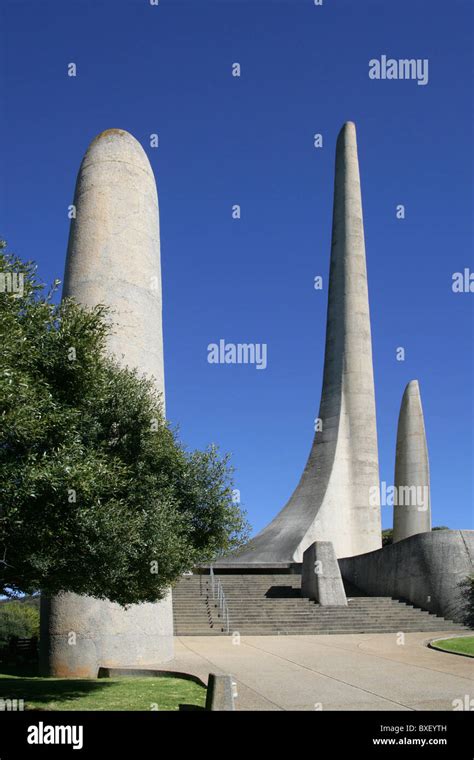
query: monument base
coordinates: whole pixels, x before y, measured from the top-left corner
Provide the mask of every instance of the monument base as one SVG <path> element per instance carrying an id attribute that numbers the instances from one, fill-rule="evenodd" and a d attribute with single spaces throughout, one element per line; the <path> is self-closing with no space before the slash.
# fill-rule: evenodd
<path id="1" fill-rule="evenodd" d="M 60 594 L 49 599 L 41 598 L 40 667 L 41 675 L 74 678 L 97 678 L 100 667 L 121 668 L 153 668 L 172 659 L 174 654 L 172 597 L 171 592 L 161 602 L 132 605 L 126 609 L 115 603 L 69 593 Z"/>

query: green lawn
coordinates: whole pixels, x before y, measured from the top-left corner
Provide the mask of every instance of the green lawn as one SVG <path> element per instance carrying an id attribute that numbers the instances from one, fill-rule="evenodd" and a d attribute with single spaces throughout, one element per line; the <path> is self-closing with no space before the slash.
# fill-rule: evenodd
<path id="1" fill-rule="evenodd" d="M 467 636 L 465 637 L 452 638 L 441 640 L 437 640 L 430 645 L 433 647 L 444 651 L 468 655 L 474 657 L 474 636 Z"/>
<path id="2" fill-rule="evenodd" d="M 105 711 L 109 710 L 140 711 L 158 710 L 163 711 L 204 708 L 207 690 L 195 683 L 181 678 L 166 677 L 154 678 L 136 678 L 126 677 L 91 679 L 74 679 L 42 678 L 29 675 L 15 675 L 4 672 L 0 674 L 0 699 L 24 699 L 25 709 L 70 710 Z"/>

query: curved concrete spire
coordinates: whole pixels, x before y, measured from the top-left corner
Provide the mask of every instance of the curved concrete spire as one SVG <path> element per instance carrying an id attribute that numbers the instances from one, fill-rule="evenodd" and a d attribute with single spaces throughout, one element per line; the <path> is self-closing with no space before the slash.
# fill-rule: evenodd
<path id="1" fill-rule="evenodd" d="M 164 393 L 160 250 L 158 201 L 154 175 L 144 149 L 130 133 L 117 129 L 109 129 L 96 137 L 89 146 L 78 173 L 74 201 L 77 216 L 71 222 L 63 295 L 73 297 L 84 306 L 107 305 L 112 309 L 113 332 L 108 342 L 108 348 L 121 365 L 136 368 L 153 379 L 159 392 Z M 76 677 L 96 677 L 99 666 L 122 667 L 152 667 L 173 657 L 173 629 L 171 591 L 160 603 L 133 605 L 125 609 L 114 603 L 69 593 L 41 600 L 41 634 L 40 655 L 42 672 L 51 676 Z M 76 635 L 74 647 L 70 641 L 71 631 Z"/>
<path id="2" fill-rule="evenodd" d="M 355 124 L 347 121 L 339 133 L 336 148 L 334 201 L 323 386 L 319 414 L 323 431 L 316 432 L 309 458 L 298 486 L 287 504 L 269 525 L 263 530 L 237 555 L 226 561 L 242 563 L 301 562 L 304 550 L 315 541 L 332 541 L 337 557 L 350 556 L 378 549 L 381 545 L 381 531 L 376 420 L 370 320 L 360 182 Z"/>
<path id="3" fill-rule="evenodd" d="M 423 413 L 419 385 L 417 380 L 412 380 L 406 387 L 402 399 L 398 423 L 395 470 L 395 490 L 393 532 L 393 541 L 396 542 L 416 534 L 431 531 L 430 475 L 428 453 Z"/>

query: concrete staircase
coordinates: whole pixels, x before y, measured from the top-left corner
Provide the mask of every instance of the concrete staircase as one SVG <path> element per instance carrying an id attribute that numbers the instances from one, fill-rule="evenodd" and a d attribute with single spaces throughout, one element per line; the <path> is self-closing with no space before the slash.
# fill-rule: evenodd
<path id="1" fill-rule="evenodd" d="M 230 617 L 230 633 L 238 632 L 242 635 L 264 635 L 360 633 L 454 631 L 469 630 L 461 625 L 389 597 L 364 597 L 355 587 L 347 587 L 348 607 L 324 607 L 301 596 L 300 589 L 301 577 L 297 574 L 249 574 L 219 574 L 228 605 Z M 173 590 L 173 603 L 175 635 L 225 635 L 224 626 L 212 597 L 210 575 L 196 575 L 182 577 Z"/>

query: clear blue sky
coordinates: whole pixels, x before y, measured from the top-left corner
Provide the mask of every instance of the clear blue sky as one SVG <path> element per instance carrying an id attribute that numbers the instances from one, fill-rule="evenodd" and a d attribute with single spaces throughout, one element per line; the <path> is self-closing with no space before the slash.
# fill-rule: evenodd
<path id="1" fill-rule="evenodd" d="M 473 527 L 473 294 L 451 292 L 452 273 L 474 265 L 472 255 L 472 2 L 468 0 L 325 0 L 321 8 L 311 0 L 245 2 L 161 0 L 156 8 L 147 0 L 1 1 L 0 36 L 0 210 L 0 234 L 21 257 L 36 259 L 44 280 L 62 279 L 69 223 L 67 215 L 81 158 L 93 136 L 109 127 L 129 130 L 144 145 L 156 174 L 160 203 L 164 299 L 165 362 L 168 418 L 180 425 L 182 438 L 193 448 L 215 442 L 233 454 L 238 489 L 256 531 L 282 507 L 296 485 L 310 449 L 321 389 L 330 240 L 335 139 L 343 121 L 354 120 L 358 128 L 373 337 L 381 478 L 392 484 L 397 419 L 402 392 L 409 379 L 420 379 L 432 473 L 433 522 L 454 528 Z M 268 368 L 209 365 L 206 345 L 222 338 L 228 341 L 268 343 Z M 382 56 L 429 59 L 429 85 L 409 81 L 375 81 L 368 78 L 368 60 Z M 324 292 L 313 290 L 313 277 L 324 275 Z M 312 134 L 323 133 L 324 148 L 314 149 Z M 406 205 L 406 220 L 396 220 L 396 204 Z M 159 133 L 160 148 L 149 148 L 149 134 Z M 233 221 L 230 207 L 240 203 L 243 217 Z M 406 362 L 396 362 L 396 346 L 406 348 Z M 382 509 L 384 527 L 391 526 L 391 509 Z M 69 62 L 77 63 L 77 78 L 66 76 Z M 241 63 L 241 78 L 230 76 L 233 62 Z"/>

